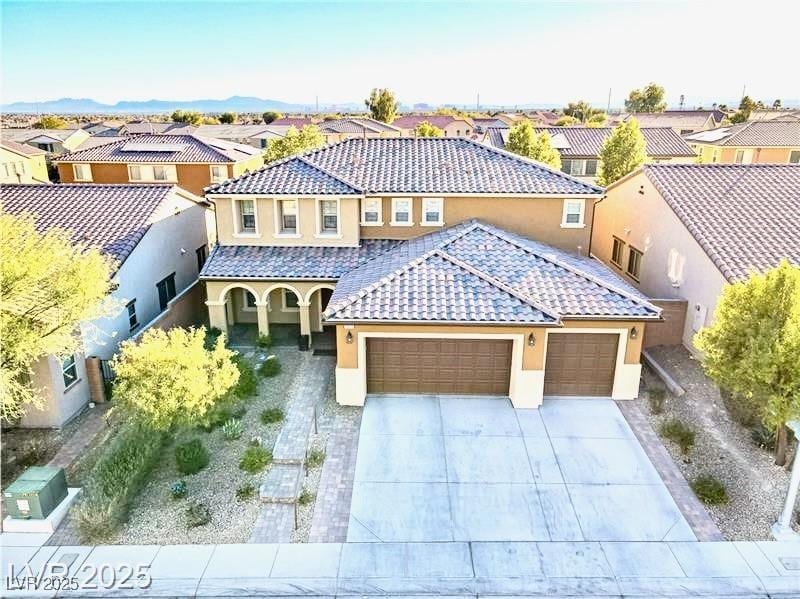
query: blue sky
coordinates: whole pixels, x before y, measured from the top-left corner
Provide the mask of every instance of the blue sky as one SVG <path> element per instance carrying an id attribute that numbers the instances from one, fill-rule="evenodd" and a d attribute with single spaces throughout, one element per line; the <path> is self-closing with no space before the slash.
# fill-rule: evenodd
<path id="1" fill-rule="evenodd" d="M 82 97 L 110 103 L 120 100 L 220 98 L 238 94 L 312 104 L 317 94 L 322 104 L 363 100 L 372 86 L 391 87 L 403 102 L 474 103 L 479 92 L 483 104 L 561 103 L 581 98 L 603 105 L 612 89 L 612 104 L 619 105 L 630 89 L 654 80 L 666 87 L 670 103 L 677 104 L 680 93 L 689 98 L 738 98 L 745 83 L 749 94 L 771 103 L 775 98 L 800 98 L 800 76 L 789 76 L 788 65 L 800 61 L 796 39 L 797 3 L 761 0 L 737 10 L 735 3 L 700 0 L 663 2 L 452 2 L 281 2 L 266 0 L 258 2 L 147 1 L 113 2 L 2 0 L 2 101 L 41 101 L 62 97 Z"/>

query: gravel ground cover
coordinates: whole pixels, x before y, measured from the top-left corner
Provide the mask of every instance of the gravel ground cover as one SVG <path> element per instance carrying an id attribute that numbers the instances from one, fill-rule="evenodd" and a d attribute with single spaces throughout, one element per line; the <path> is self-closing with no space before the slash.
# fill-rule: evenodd
<path id="1" fill-rule="evenodd" d="M 280 374 L 272 378 L 259 378 L 258 394 L 247 402 L 247 410 L 242 419 L 243 433 L 238 440 L 226 441 L 220 428 L 208 432 L 197 430 L 180 433 L 164 450 L 162 461 L 152 474 L 151 479 L 135 500 L 128 522 L 110 543 L 119 544 L 246 543 L 250 537 L 254 523 L 261 506 L 258 496 L 258 488 L 267 470 L 251 475 L 239 469 L 239 460 L 253 437 L 260 437 L 262 446 L 271 451 L 281 427 L 281 422 L 266 425 L 261 423 L 259 415 L 266 408 L 284 408 L 288 389 L 296 374 L 301 355 L 295 348 L 275 347 L 265 350 L 245 351 L 245 355 L 257 367 L 259 357 L 275 354 L 283 365 Z M 196 438 L 201 439 L 210 456 L 209 465 L 194 475 L 180 475 L 176 469 L 174 453 L 175 444 Z M 211 520 L 208 524 L 191 528 L 186 527 L 186 511 L 192 501 L 204 503 L 210 510 Z M 170 485 L 179 480 L 186 481 L 187 493 L 184 499 L 172 499 Z M 241 501 L 236 498 L 236 489 L 249 482 L 256 489 L 253 498 Z"/>
<path id="2" fill-rule="evenodd" d="M 705 507 L 727 540 L 771 540 L 770 528 L 782 510 L 789 481 L 789 473 L 786 468 L 774 466 L 772 453 L 757 446 L 751 438 L 750 430 L 732 419 L 717 387 L 704 375 L 700 363 L 682 346 L 652 348 L 648 351 L 686 391 L 685 396 L 677 397 L 667 392 L 662 414 L 653 414 L 645 394 L 637 401 L 653 427 L 657 432 L 665 421 L 676 418 L 692 427 L 696 431 L 694 447 L 684 456 L 674 442 L 661 438 L 685 478 L 690 482 L 700 475 L 711 474 L 724 483 L 728 496 L 728 503 Z M 646 389 L 665 388 L 654 372 L 644 367 L 643 373 Z M 790 461 L 795 448 L 790 446 Z M 795 529 L 800 530 L 795 517 Z"/>

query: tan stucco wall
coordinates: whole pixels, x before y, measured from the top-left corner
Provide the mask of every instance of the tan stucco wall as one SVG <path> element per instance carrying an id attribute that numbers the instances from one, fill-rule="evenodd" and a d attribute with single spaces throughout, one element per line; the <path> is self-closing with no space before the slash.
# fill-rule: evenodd
<path id="1" fill-rule="evenodd" d="M 0 169 L 0 183 L 25 183 L 48 182 L 48 174 L 45 155 L 41 155 L 25 156 L 0 147 L 0 165 L 6 165 L 9 174 L 5 175 L 5 169 Z M 21 163 L 23 169 L 18 169 Z M 24 173 L 19 171 L 24 169 Z"/>
<path id="2" fill-rule="evenodd" d="M 791 152 L 800 150 L 800 146 L 788 147 L 747 147 L 721 146 L 709 144 L 698 144 L 694 141 L 689 144 L 699 149 L 700 153 L 700 162 L 707 163 L 734 164 L 737 151 L 744 150 L 751 157 L 748 163 L 788 164 Z M 713 158 L 716 153 L 716 162 Z"/>
<path id="3" fill-rule="evenodd" d="M 618 185 L 610 188 L 605 199 L 596 206 L 591 253 L 650 297 L 668 299 L 684 299 L 688 301 L 688 309 L 682 342 L 690 349 L 694 349 L 692 344 L 694 317 L 698 305 L 708 310 L 703 325 L 711 323 L 716 302 L 725 283 L 725 279 L 704 251 L 663 199 L 644 173 L 640 173 Z M 679 287 L 674 287 L 667 276 L 669 253 L 673 248 L 685 257 L 683 277 Z M 630 245 L 644 252 L 639 283 L 624 273 Z M 622 270 L 610 262 L 614 235 L 627 243 L 622 258 Z M 638 192 L 643 187 L 644 195 Z"/>
<path id="4" fill-rule="evenodd" d="M 60 358 L 49 356 L 41 359 L 32 365 L 31 387 L 37 391 L 42 401 L 41 408 L 29 407 L 19 425 L 30 428 L 52 428 L 62 426 L 80 411 L 90 399 L 90 394 L 84 354 L 78 352 L 75 357 L 78 376 L 78 380 L 67 389 L 64 384 Z"/>

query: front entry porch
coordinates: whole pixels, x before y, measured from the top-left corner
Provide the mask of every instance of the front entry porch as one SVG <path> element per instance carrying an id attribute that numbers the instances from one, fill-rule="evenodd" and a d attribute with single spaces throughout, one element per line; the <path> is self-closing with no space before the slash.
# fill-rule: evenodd
<path id="1" fill-rule="evenodd" d="M 257 345 L 259 333 L 257 324 L 247 323 L 236 323 L 228 327 L 228 338 L 230 347 L 251 348 Z M 300 347 L 300 339 L 301 335 L 299 325 L 295 324 L 274 324 L 269 327 L 272 346 L 291 347 Z M 336 344 L 335 327 L 327 326 L 322 331 L 310 333 L 309 348 L 317 355 L 336 355 Z"/>

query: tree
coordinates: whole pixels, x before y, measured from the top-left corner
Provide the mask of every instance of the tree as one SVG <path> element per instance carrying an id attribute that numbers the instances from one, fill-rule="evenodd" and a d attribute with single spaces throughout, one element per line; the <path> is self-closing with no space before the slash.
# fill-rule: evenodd
<path id="1" fill-rule="evenodd" d="M 593 115 L 602 114 L 602 110 L 593 107 L 586 101 L 581 100 L 577 102 L 570 102 L 562 111 L 564 115 L 574 118 L 581 122 L 585 122 L 590 119 Z"/>
<path id="2" fill-rule="evenodd" d="M 776 99 L 773 103 L 772 105 L 772 109 L 775 110 L 780 110 L 782 106 L 782 103 L 780 99 Z"/>
<path id="3" fill-rule="evenodd" d="M 390 123 L 395 119 L 399 106 L 394 94 L 391 90 L 384 88 L 381 89 L 373 88 L 369 98 L 365 100 L 365 105 L 369 110 L 372 118 L 386 123 Z"/>
<path id="4" fill-rule="evenodd" d="M 644 163 L 646 158 L 645 149 L 645 139 L 641 132 L 637 121 L 632 117 L 617 125 L 604 142 L 600 151 L 599 158 L 601 162 L 600 171 L 598 178 L 600 185 L 607 186 L 633 171 Z"/>
<path id="5" fill-rule="evenodd" d="M 32 125 L 32 128 L 37 129 L 62 129 L 66 127 L 67 123 L 63 118 L 55 115 L 45 115 Z"/>
<path id="6" fill-rule="evenodd" d="M 720 387 L 732 393 L 737 400 L 742 401 L 757 412 L 766 426 L 776 432 L 775 465 L 783 466 L 786 462 L 787 439 L 786 422 L 800 418 L 800 269 L 783 260 L 779 265 L 763 274 L 752 275 L 749 279 L 726 286 L 717 304 L 714 323 L 700 331 L 695 337 L 695 344 L 703 353 L 703 365 L 706 372 Z"/>
<path id="7" fill-rule="evenodd" d="M 156 430 L 165 431 L 175 426 L 192 426 L 201 423 L 209 410 L 231 390 L 238 380 L 240 372 L 232 360 L 235 353 L 225 347 L 225 338 L 221 334 L 210 349 L 205 348 L 206 328 L 186 329 L 176 327 L 169 330 L 149 329 L 138 339 L 122 342 L 119 353 L 110 362 L 116 374 L 114 386 L 114 401 L 136 420 Z"/>
<path id="8" fill-rule="evenodd" d="M 594 114 L 587 120 L 586 125 L 588 127 L 601 127 L 605 126 L 608 119 L 608 115 L 604 113 L 601 112 Z"/>
<path id="9" fill-rule="evenodd" d="M 0 417 L 7 422 L 16 421 L 30 407 L 42 407 L 41 395 L 26 382 L 36 361 L 48 355 L 70 355 L 79 348 L 78 323 L 102 316 L 112 315 L 115 310 L 114 302 L 105 301 L 111 290 L 111 276 L 115 266 L 113 260 L 82 243 L 72 244 L 70 232 L 54 228 L 42 234 L 36 231 L 34 218 L 27 216 L 17 217 L 0 212 L 0 237 L 4 259 L 0 260 L 0 329 L 3 333 L 0 348 Z"/>
<path id="10" fill-rule="evenodd" d="M 580 123 L 579 119 L 572 116 L 567 115 L 563 116 L 556 121 L 555 126 L 571 126 L 576 125 Z"/>
<path id="11" fill-rule="evenodd" d="M 172 112 L 171 118 L 173 122 L 183 123 L 196 126 L 200 124 L 203 118 L 202 113 L 195 111 L 186 111 L 179 109 Z"/>
<path id="12" fill-rule="evenodd" d="M 223 112 L 218 118 L 219 122 L 223 124 L 234 124 L 237 118 L 237 114 L 232 112 Z"/>
<path id="13" fill-rule="evenodd" d="M 557 170 L 561 168 L 560 154 L 552 145 L 550 135 L 546 132 L 536 133 L 530 121 L 524 120 L 510 128 L 507 142 L 505 147 L 507 150 L 548 165 Z"/>
<path id="14" fill-rule="evenodd" d="M 267 111 L 262 114 L 262 119 L 265 124 L 269 124 L 278 119 L 282 118 L 283 115 L 281 113 L 274 111 Z"/>
<path id="15" fill-rule="evenodd" d="M 667 109 L 667 104 L 665 100 L 665 89 L 655 83 L 651 82 L 642 89 L 635 89 L 631 91 L 628 98 L 625 102 L 625 110 L 630 113 L 649 112 L 663 112 Z"/>
<path id="16" fill-rule="evenodd" d="M 265 161 L 269 163 L 289 156 L 301 153 L 314 148 L 320 147 L 325 144 L 325 138 L 317 125 L 305 125 L 299 131 L 294 127 L 290 127 L 284 137 L 270 141 L 264 154 Z"/>
<path id="17" fill-rule="evenodd" d="M 443 130 L 431 124 L 427 121 L 421 121 L 415 128 L 415 135 L 418 137 L 443 137 L 444 133 Z"/>

